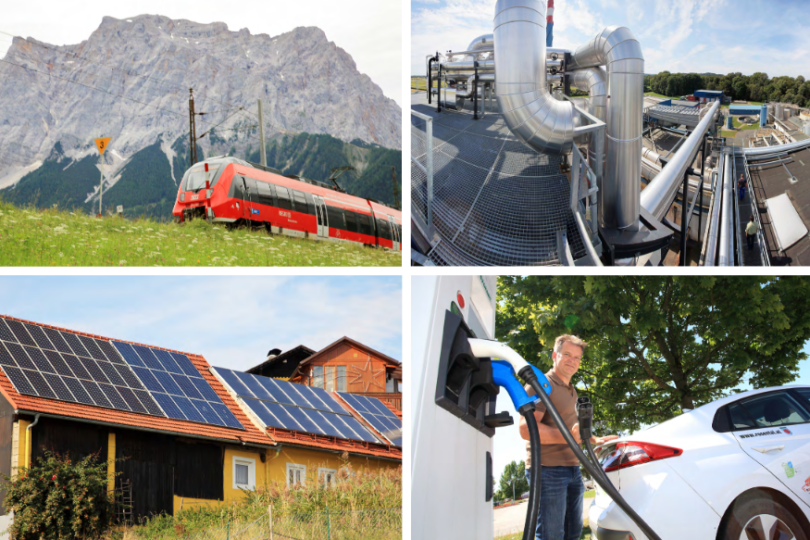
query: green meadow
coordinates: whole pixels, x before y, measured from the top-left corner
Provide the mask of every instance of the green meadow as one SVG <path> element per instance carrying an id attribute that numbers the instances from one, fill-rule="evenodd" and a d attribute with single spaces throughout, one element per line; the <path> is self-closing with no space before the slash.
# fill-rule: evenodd
<path id="1" fill-rule="evenodd" d="M 252 230 L 245 228 L 229 229 L 223 225 L 211 225 L 201 219 L 186 224 L 162 223 L 146 218 L 131 220 L 118 217 L 96 218 L 82 213 L 51 209 L 20 208 L 0 201 L 0 266 L 211 266 L 401 266 L 401 253 L 346 243 L 293 238 L 268 234 L 264 229 Z"/>

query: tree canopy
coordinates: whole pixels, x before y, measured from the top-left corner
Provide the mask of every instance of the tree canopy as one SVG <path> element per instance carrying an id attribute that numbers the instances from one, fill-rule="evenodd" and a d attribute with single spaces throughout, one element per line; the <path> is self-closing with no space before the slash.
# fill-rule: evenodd
<path id="1" fill-rule="evenodd" d="M 562 333 L 572 333 L 590 342 L 574 380 L 580 394 L 589 396 L 594 403 L 595 418 L 613 429 L 629 430 L 661 421 L 739 390 L 744 383 L 756 388 L 782 385 L 796 379 L 799 362 L 808 356 L 801 350 L 810 336 L 810 280 L 802 277 L 728 276 L 668 276 L 656 277 L 622 276 L 508 276 L 499 278 L 497 336 L 545 372 L 550 368 L 554 339 Z"/>
<path id="2" fill-rule="evenodd" d="M 499 481 L 499 489 L 497 493 L 496 499 L 501 500 L 508 498 L 513 498 L 513 484 L 512 479 L 514 475 L 517 479 L 514 483 L 514 498 L 519 498 L 521 494 L 529 490 L 529 484 L 525 476 L 525 465 L 524 461 L 517 462 L 513 461 L 506 465 Z"/>
<path id="3" fill-rule="evenodd" d="M 711 90 L 721 90 L 734 100 L 782 102 L 786 102 L 810 108 L 810 85 L 803 76 L 794 77 L 782 76 L 770 79 L 766 73 L 758 72 L 751 75 L 744 75 L 738 71 L 724 75 L 713 74 L 675 73 L 664 71 L 654 75 L 645 75 L 644 80 L 645 89 L 668 96 L 678 96 L 691 94 L 700 89 Z"/>

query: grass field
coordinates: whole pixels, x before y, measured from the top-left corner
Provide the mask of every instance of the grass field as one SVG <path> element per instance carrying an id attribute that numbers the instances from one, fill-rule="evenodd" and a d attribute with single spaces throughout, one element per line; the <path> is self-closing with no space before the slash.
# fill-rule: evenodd
<path id="1" fill-rule="evenodd" d="M 744 130 L 748 130 L 759 129 L 759 120 L 750 126 L 743 124 L 737 120 L 737 118 L 733 116 L 732 119 L 734 127 L 738 129 Z"/>
<path id="2" fill-rule="evenodd" d="M 589 490 L 584 493 L 584 498 L 594 498 L 595 496 L 595 491 L 593 490 Z"/>
<path id="3" fill-rule="evenodd" d="M 736 132 L 728 130 L 721 130 L 721 134 L 720 132 L 721 137 L 734 138 L 736 138 Z"/>
<path id="4" fill-rule="evenodd" d="M 679 99 L 680 97 L 681 96 L 674 97 L 676 96 L 665 96 L 665 95 L 653 92 L 645 92 L 644 94 L 645 96 L 649 96 L 661 98 L 666 99 Z"/>
<path id="5" fill-rule="evenodd" d="M 229 230 L 221 225 L 209 225 L 205 220 L 196 220 L 186 224 L 160 223 L 146 219 L 131 220 L 115 217 L 99 219 L 83 214 L 50 209 L 19 208 L 0 200 L 0 266 L 401 266 L 401 253 L 343 243 L 288 238 L 284 236 L 272 236 L 263 230 L 252 231 L 245 228 Z"/>

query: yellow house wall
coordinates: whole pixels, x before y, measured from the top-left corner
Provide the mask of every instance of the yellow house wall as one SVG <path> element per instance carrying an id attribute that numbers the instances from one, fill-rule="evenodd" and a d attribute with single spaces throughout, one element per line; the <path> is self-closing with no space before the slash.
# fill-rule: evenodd
<path id="1" fill-rule="evenodd" d="M 317 480 L 318 469 L 321 467 L 338 470 L 345 465 L 338 454 L 298 448 L 284 447 L 277 453 L 275 449 L 256 449 L 243 447 L 227 446 L 225 452 L 225 458 L 223 479 L 224 483 L 224 503 L 229 504 L 241 501 L 245 496 L 243 491 L 233 486 L 233 459 L 241 457 L 255 460 L 256 487 L 261 487 L 273 482 L 286 483 L 287 473 L 287 463 L 307 466 L 307 483 Z M 352 455 L 348 461 L 354 471 L 365 470 L 378 470 L 382 468 L 398 468 L 400 463 Z M 181 509 L 198 508 L 202 506 L 210 507 L 222 504 L 222 501 L 186 498 L 174 496 L 174 511 L 176 515 Z M 266 453 L 265 464 L 261 461 L 260 452 Z"/>

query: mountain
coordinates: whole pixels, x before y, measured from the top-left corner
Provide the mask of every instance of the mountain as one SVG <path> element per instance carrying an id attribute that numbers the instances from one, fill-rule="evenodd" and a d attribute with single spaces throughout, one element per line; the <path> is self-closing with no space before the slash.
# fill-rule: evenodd
<path id="1" fill-rule="evenodd" d="M 231 32 L 224 23 L 201 24 L 151 14 L 121 20 L 106 16 L 87 40 L 77 45 L 53 46 L 30 39 L 15 38 L 0 67 L 0 189 L 17 183 L 16 188 L 0 190 L 3 199 L 40 206 L 96 206 L 99 156 L 93 138 L 113 137 L 105 156 L 105 207 L 119 200 L 127 209 L 140 208 L 165 215 L 165 199 L 173 200 L 180 179 L 188 166 L 189 88 L 194 88 L 196 119 L 199 157 L 227 154 L 245 158 L 258 153 L 257 99 L 262 99 L 268 152 L 324 151 L 309 161 L 316 162 L 317 174 L 300 159 L 280 154 L 278 159 L 316 179 L 325 179 L 324 170 L 349 163 L 365 171 L 350 182 L 358 192 L 385 194 L 378 186 L 390 185 L 390 169 L 381 164 L 401 159 L 401 108 L 365 75 L 360 73 L 350 55 L 326 38 L 321 29 L 301 27 L 277 36 L 253 35 L 246 29 Z M 320 142 L 316 147 L 285 143 L 302 137 Z"/>

